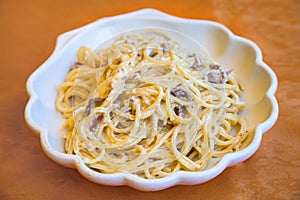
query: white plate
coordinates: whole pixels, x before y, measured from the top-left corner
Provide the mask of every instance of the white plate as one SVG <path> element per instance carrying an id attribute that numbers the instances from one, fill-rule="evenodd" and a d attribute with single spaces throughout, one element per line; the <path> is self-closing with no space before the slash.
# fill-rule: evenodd
<path id="1" fill-rule="evenodd" d="M 223 25 L 210 21 L 185 19 L 176 17 L 151 9 L 145 9 L 130 13 L 101 19 L 78 29 L 62 34 L 58 38 L 55 50 L 48 60 L 31 75 L 27 82 L 27 90 L 30 98 L 25 110 L 25 118 L 29 126 L 39 135 L 44 152 L 54 161 L 65 166 L 75 168 L 86 178 L 96 183 L 108 185 L 128 185 L 138 190 L 149 191 L 161 190 L 176 185 L 190 185 L 203 183 L 219 175 L 226 167 L 234 165 L 245 160 L 254 154 L 260 145 L 263 133 L 269 130 L 277 120 L 278 114 L 278 105 L 274 95 L 277 87 L 277 80 L 275 74 L 263 61 L 260 49 L 253 42 L 235 35 Z M 223 66 L 233 69 L 236 75 L 245 87 L 245 92 L 243 97 L 248 105 L 242 114 L 250 121 L 251 125 L 256 126 L 254 138 L 248 147 L 238 152 L 225 155 L 217 165 L 209 169 L 199 172 L 177 172 L 170 176 L 154 180 L 147 180 L 125 172 L 113 174 L 102 174 L 88 168 L 78 156 L 64 153 L 61 127 L 64 120 L 55 108 L 55 101 L 58 85 L 63 82 L 71 64 L 75 61 L 77 50 L 82 44 L 94 49 L 118 34 L 136 29 L 150 28 L 148 27 L 163 28 L 181 32 L 201 44 L 211 57 Z"/>

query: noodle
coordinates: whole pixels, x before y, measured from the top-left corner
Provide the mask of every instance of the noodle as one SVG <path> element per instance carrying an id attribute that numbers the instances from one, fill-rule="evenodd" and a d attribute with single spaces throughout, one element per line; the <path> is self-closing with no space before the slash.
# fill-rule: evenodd
<path id="1" fill-rule="evenodd" d="M 220 66 L 214 63 L 207 65 L 202 62 L 203 58 L 184 49 L 174 41 L 164 36 L 147 36 L 143 34 L 125 34 L 119 37 L 109 48 L 93 51 L 83 45 L 78 51 L 77 60 L 71 68 L 64 83 L 59 86 L 56 102 L 56 107 L 62 114 L 65 119 L 64 127 L 67 131 L 65 138 L 65 151 L 69 154 L 75 154 L 81 157 L 89 167 L 103 173 L 129 172 L 148 179 L 161 178 L 180 170 L 189 171 L 200 171 L 208 167 L 211 160 L 218 160 L 228 153 L 235 152 L 248 145 L 251 136 L 251 132 L 245 119 L 238 114 L 246 104 L 239 99 L 243 89 L 230 71 L 226 71 Z"/>

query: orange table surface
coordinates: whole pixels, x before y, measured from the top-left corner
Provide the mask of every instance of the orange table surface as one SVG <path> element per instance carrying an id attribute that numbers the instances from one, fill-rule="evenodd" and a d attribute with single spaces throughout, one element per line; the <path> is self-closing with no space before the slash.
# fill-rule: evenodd
<path id="1" fill-rule="evenodd" d="M 0 83 L 0 124 L 0 199 L 140 199 L 286 199 L 300 199 L 300 121 L 300 42 L 300 2 L 296 0 L 269 0 L 265 1 L 245 0 L 234 0 L 228 1 L 218 0 L 208 1 L 186 0 L 163 0 L 159 1 L 131 0 L 126 1 L 116 0 L 103 1 L 99 0 L 66 0 L 62 1 L 54 0 L 33 1 L 7 0 L 0 0 L 0 39 L 1 49 L 0 58 L 1 64 Z M 252 40 L 262 49 L 264 60 L 276 73 L 279 81 L 278 89 L 276 94 L 279 104 L 280 114 L 277 122 L 272 129 L 265 133 L 258 151 L 250 158 L 244 162 L 227 169 L 214 179 L 203 184 L 190 186 L 177 186 L 157 192 L 140 192 L 126 186 L 115 187 L 99 185 L 88 181 L 75 170 L 58 165 L 47 157 L 41 149 L 39 139 L 27 126 L 24 119 L 24 109 L 28 99 L 25 87 L 26 81 L 30 74 L 40 66 L 51 54 L 55 46 L 56 38 L 59 34 L 79 27 L 103 17 L 117 15 L 143 8 L 154 8 L 176 16 L 194 19 L 206 19 L 222 23 L 238 35 Z"/>

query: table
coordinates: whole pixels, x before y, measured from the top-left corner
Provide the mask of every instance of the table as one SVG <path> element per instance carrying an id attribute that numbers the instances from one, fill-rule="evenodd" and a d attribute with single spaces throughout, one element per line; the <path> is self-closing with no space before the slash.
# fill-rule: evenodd
<path id="1" fill-rule="evenodd" d="M 2 0 L 0 4 L 1 46 L 0 101 L 1 105 L 0 112 L 1 131 L 0 138 L 0 199 L 149 199 L 280 199 L 300 199 L 300 125 L 299 120 L 300 114 L 300 1 L 288 0 L 284 1 L 276 0 L 259 1 L 249 0 L 237 0 L 225 1 L 221 0 L 207 1 L 188 0 L 158 1 L 133 0 L 129 1 L 113 0 L 108 1 L 90 0 L 81 1 L 75 0 L 56 1 L 51 0 L 35 1 Z M 194 19 L 204 19 L 216 21 L 225 25 L 236 34 L 249 39 L 259 45 L 263 52 L 264 60 L 277 74 L 279 82 L 278 90 L 276 94 L 279 103 L 280 113 L 277 123 L 264 135 L 260 148 L 250 159 L 233 167 L 228 168 L 216 178 L 203 184 L 191 186 L 176 186 L 159 192 L 140 192 L 126 186 L 112 187 L 95 184 L 82 177 L 76 170 L 63 167 L 50 160 L 42 151 L 39 140 L 28 127 L 24 120 L 24 109 L 28 98 L 25 87 L 28 76 L 44 62 L 54 49 L 57 35 L 84 25 L 105 16 L 111 16 L 137 10 L 143 8 L 154 8 L 176 16 Z"/>

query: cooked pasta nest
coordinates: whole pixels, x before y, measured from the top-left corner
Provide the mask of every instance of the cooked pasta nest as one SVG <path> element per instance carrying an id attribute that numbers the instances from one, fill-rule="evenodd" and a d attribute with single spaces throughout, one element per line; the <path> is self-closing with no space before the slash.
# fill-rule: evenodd
<path id="1" fill-rule="evenodd" d="M 246 120 L 239 114 L 246 105 L 240 98 L 243 88 L 235 77 L 233 72 L 215 63 L 203 54 L 199 55 L 194 52 L 190 52 L 167 36 L 159 34 L 154 36 L 143 33 L 122 34 L 108 48 L 92 50 L 85 46 L 79 47 L 77 55 L 77 60 L 72 64 L 64 82 L 58 88 L 56 103 L 57 110 L 61 112 L 65 120 L 63 127 L 65 131 L 65 153 L 79 155 L 87 166 L 102 173 L 128 172 L 147 179 L 162 178 L 180 170 L 185 171 L 199 171 L 212 167 L 226 154 L 241 150 L 251 142 L 253 133 Z"/>

